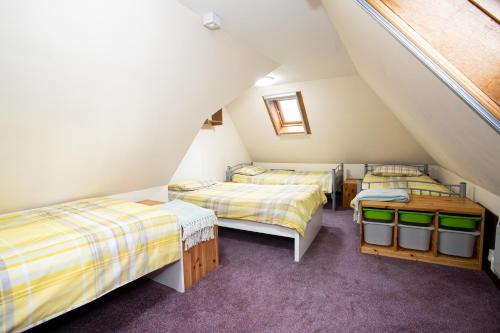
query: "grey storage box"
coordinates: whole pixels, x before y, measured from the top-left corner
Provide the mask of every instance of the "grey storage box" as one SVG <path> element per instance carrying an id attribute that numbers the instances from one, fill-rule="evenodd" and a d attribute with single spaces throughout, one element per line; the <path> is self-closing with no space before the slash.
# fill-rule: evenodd
<path id="1" fill-rule="evenodd" d="M 429 251 L 430 245 L 431 235 L 434 229 L 434 226 L 417 226 L 401 224 L 398 224 L 398 245 L 403 248 L 410 249 L 425 251 Z"/>
<path id="2" fill-rule="evenodd" d="M 475 242 L 476 238 L 481 233 L 478 231 L 465 231 L 451 230 L 439 228 L 439 244 L 438 248 L 439 252 L 444 254 L 463 257 L 472 257 L 473 255 Z"/>
<path id="3" fill-rule="evenodd" d="M 392 222 L 378 222 L 363 220 L 364 236 L 364 240 L 366 243 L 378 245 L 389 246 L 392 244 L 392 239 L 394 223 Z"/>

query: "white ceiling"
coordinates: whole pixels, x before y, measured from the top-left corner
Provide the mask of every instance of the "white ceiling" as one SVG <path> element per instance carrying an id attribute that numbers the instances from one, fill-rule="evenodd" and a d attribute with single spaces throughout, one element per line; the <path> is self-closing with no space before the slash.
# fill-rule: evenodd
<path id="1" fill-rule="evenodd" d="M 177 0 L 182 4 L 200 15 L 210 11 L 216 12 L 222 18 L 222 29 L 252 47 L 257 51 L 273 60 L 281 66 L 271 73 L 275 78 L 275 83 L 304 81 L 357 74 L 351 61 L 319 0 L 203 0 Z"/>

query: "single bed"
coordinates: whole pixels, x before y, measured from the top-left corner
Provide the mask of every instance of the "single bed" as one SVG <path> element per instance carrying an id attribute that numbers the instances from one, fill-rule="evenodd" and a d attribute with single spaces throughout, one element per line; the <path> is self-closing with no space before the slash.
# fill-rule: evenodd
<path id="1" fill-rule="evenodd" d="M 36 209 L 0 215 L 0 331 L 7 332 L 25 330 L 94 300 L 99 297 L 131 281 L 179 260 L 181 255 L 179 229 L 176 215 L 155 208 L 135 203 L 107 198 L 92 198 Z"/>
<path id="2" fill-rule="evenodd" d="M 263 172 L 258 174 L 240 174 L 239 170 L 249 166 L 253 166 L 253 162 L 250 163 L 243 163 L 233 166 L 228 166 L 226 172 L 226 181 L 230 182 L 266 185 L 307 185 L 318 184 L 324 193 L 331 196 L 332 200 L 332 209 L 335 210 L 336 206 L 336 193 L 341 191 L 344 175 L 343 162 L 333 169 L 328 171 L 309 171 L 289 169 L 267 169 Z"/>
<path id="3" fill-rule="evenodd" d="M 428 164 L 405 165 L 365 164 L 364 169 L 364 178 L 358 181 L 358 194 L 361 190 L 386 188 L 403 189 L 408 190 L 408 194 L 415 195 L 440 196 L 462 197 L 466 197 L 466 183 L 452 184 L 442 184 L 428 175 Z M 418 171 L 419 175 L 398 175 L 398 171 L 389 172 L 389 175 L 381 175 L 376 172 L 381 167 L 407 167 Z M 392 173 L 395 175 L 390 175 Z"/>
<path id="4" fill-rule="evenodd" d="M 325 195 L 317 185 L 264 185 L 233 183 L 222 183 L 218 182 L 198 189 L 185 191 L 173 190 L 169 186 L 169 200 L 180 199 L 215 211 L 220 226 L 293 238 L 294 242 L 294 261 L 299 261 L 321 228 L 322 205 L 327 201 Z"/>

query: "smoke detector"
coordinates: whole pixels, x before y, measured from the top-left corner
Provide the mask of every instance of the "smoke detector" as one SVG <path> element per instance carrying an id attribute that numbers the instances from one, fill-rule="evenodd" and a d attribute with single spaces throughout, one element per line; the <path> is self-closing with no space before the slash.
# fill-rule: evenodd
<path id="1" fill-rule="evenodd" d="M 221 26 L 221 20 L 219 16 L 214 12 L 208 12 L 203 15 L 202 20 L 203 24 L 207 29 L 212 30 L 216 30 L 220 28 Z"/>

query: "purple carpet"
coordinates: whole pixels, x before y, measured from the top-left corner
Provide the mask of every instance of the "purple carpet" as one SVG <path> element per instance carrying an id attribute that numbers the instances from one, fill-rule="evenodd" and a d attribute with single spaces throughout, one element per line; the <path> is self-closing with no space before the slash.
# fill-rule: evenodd
<path id="1" fill-rule="evenodd" d="M 147 279 L 140 279 L 92 303 L 38 327 L 35 331 L 80 332 L 321 332 L 325 331 L 346 332 L 438 332 L 500 332 L 500 293 L 486 273 L 442 266 L 360 254 L 357 250 L 358 241 L 356 225 L 351 222 L 352 211 L 324 211 L 322 230 L 299 264 L 293 262 L 292 240 L 226 229 L 220 232 L 221 266 L 183 295 Z"/>

